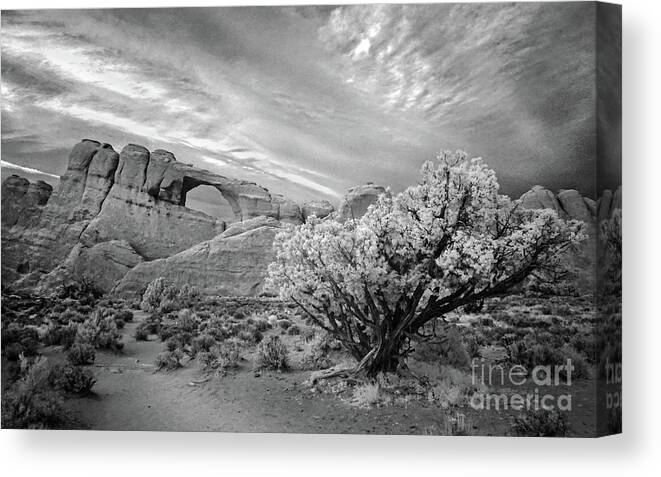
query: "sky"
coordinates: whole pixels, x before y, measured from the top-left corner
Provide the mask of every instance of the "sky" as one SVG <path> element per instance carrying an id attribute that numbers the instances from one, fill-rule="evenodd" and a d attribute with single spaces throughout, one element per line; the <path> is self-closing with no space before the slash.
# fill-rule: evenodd
<path id="1" fill-rule="evenodd" d="M 172 151 L 178 160 L 230 177 L 252 181 L 297 200 L 326 199 L 336 203 L 349 187 L 370 181 L 399 191 L 416 181 L 421 164 L 443 149 L 461 149 L 482 158 L 497 172 L 503 192 L 517 196 L 537 183 L 553 189 L 576 188 L 586 195 L 594 195 L 595 139 L 595 13 L 592 4 L 472 4 L 156 9 L 2 11 L 2 170 L 51 181 L 66 170 L 68 151 L 85 137 L 112 144 L 118 151 L 130 142 Z"/>

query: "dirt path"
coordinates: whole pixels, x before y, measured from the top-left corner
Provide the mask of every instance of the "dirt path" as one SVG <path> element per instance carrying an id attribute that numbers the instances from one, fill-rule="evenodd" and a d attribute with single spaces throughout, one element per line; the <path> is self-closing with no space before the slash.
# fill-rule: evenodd
<path id="1" fill-rule="evenodd" d="M 333 396 L 312 393 L 309 388 L 301 384 L 308 376 L 310 372 L 264 373 L 257 377 L 250 369 L 251 363 L 244 363 L 237 372 L 194 386 L 193 381 L 200 381 L 205 377 L 194 364 L 172 372 L 154 372 L 153 362 L 156 356 L 164 347 L 160 341 L 137 342 L 133 337 L 134 329 L 146 314 L 136 311 L 134 323 L 127 323 L 123 333 L 125 346 L 123 354 L 98 353 L 94 368 L 97 378 L 94 396 L 69 401 L 74 414 L 85 428 L 105 430 L 212 431 L 243 432 L 350 433 L 375 433 L 420 434 L 426 426 L 442 420 L 439 409 L 417 409 L 413 412 L 400 408 L 391 407 L 363 409 L 344 403 Z"/>

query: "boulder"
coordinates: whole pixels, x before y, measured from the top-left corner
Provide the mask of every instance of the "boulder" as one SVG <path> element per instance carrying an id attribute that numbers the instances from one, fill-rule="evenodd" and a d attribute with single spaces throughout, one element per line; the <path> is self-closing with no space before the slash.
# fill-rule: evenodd
<path id="1" fill-rule="evenodd" d="M 593 219 L 597 217 L 596 216 L 598 211 L 598 202 L 597 202 L 592 199 L 588 197 L 583 197 L 583 199 Z"/>
<path id="2" fill-rule="evenodd" d="M 57 287 L 73 280 L 85 280 L 105 293 L 109 292 L 128 271 L 143 261 L 142 257 L 135 252 L 128 242 L 124 241 L 115 240 L 88 247 L 80 243 L 76 244 L 63 264 L 57 267 L 41 279 L 37 287 L 37 292 L 46 294 Z"/>
<path id="3" fill-rule="evenodd" d="M 2 205 L 1 209 L 3 226 L 12 226 L 17 223 L 25 206 L 25 199 L 30 182 L 26 179 L 16 175 L 12 175 L 2 182 Z"/>
<path id="4" fill-rule="evenodd" d="M 48 201 L 52 192 L 52 186 L 44 181 L 39 181 L 32 183 L 26 179 L 15 175 L 11 175 L 2 183 L 2 226 L 7 227 L 11 227 L 15 225 L 19 225 L 23 227 L 29 227 L 35 225 L 39 221 L 43 208 Z"/>
<path id="5" fill-rule="evenodd" d="M 321 219 L 325 218 L 334 212 L 335 210 L 334 206 L 330 202 L 326 200 L 320 200 L 316 201 L 309 201 L 304 203 L 302 207 L 302 212 L 303 220 L 307 221 L 310 216 L 314 215 Z"/>
<path id="6" fill-rule="evenodd" d="M 342 222 L 352 218 L 357 219 L 363 216 L 366 212 L 369 206 L 376 202 L 379 196 L 387 192 L 384 187 L 369 183 L 367 184 L 351 188 L 345 196 L 337 212 L 337 220 Z"/>
<path id="7" fill-rule="evenodd" d="M 573 189 L 567 190 L 560 190 L 557 195 L 557 199 L 565 213 L 572 219 L 580 220 L 586 223 L 592 223 L 593 218 L 581 194 L 577 191 Z"/>
<path id="8" fill-rule="evenodd" d="M 530 209 L 554 209 L 559 215 L 564 216 L 564 212 L 554 193 L 539 185 L 535 185 L 532 189 L 523 194 L 520 198 L 523 207 Z"/>
<path id="9" fill-rule="evenodd" d="M 132 269 L 122 278 L 112 292 L 122 296 L 142 294 L 150 282 L 159 277 L 163 277 L 177 285 L 190 284 L 205 294 L 228 295 L 255 295 L 262 291 L 268 265 L 274 260 L 273 240 L 282 225 L 275 218 L 258 217 L 239 223 L 233 224 L 224 232 L 209 240 L 166 258 L 141 263 Z"/>
<path id="10" fill-rule="evenodd" d="M 286 223 L 290 223 L 295 225 L 299 225 L 303 223 L 303 217 L 299 205 L 279 194 L 272 194 L 272 202 L 275 208 L 275 217 L 282 222 Z"/>

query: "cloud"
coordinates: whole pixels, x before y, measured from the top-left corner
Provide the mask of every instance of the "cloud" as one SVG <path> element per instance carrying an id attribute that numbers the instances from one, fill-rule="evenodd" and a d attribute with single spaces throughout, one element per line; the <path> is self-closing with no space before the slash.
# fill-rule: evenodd
<path id="1" fill-rule="evenodd" d="M 553 187 L 577 187 L 590 194 L 589 172 L 594 163 L 592 83 L 592 11 L 589 5 L 458 4 L 450 5 L 370 5 L 292 8 L 282 7 L 97 10 L 57 10 L 2 12 L 2 157 L 22 166 L 61 172 L 66 166 L 66 150 L 85 136 L 121 147 L 130 141 L 170 150 L 181 160 L 227 176 L 251 180 L 300 201 L 321 196 L 334 200 L 356 183 L 372 181 L 400 189 L 415 181 L 420 165 L 439 149 L 460 147 L 483 157 L 496 169 L 507 191 L 515 194 L 538 182 Z"/>
<path id="2" fill-rule="evenodd" d="M 49 173 L 33 168 L 22 166 L 3 160 L 1 160 L 0 163 L 2 167 L 6 168 L 13 169 L 23 172 L 27 174 L 35 174 L 47 176 L 52 178 L 59 179 L 61 176 Z"/>

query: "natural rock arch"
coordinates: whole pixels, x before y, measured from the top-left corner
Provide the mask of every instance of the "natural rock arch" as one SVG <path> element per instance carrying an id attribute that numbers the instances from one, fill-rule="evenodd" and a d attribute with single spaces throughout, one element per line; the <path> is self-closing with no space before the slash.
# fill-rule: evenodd
<path id="1" fill-rule="evenodd" d="M 242 217 L 242 212 L 236 198 L 226 191 L 225 192 L 217 186 L 212 185 L 205 182 L 191 181 L 184 180 L 180 205 L 209 215 L 228 224 L 240 221 Z"/>
<path id="2" fill-rule="evenodd" d="M 224 200 L 231 206 L 234 217 L 234 221 L 240 221 L 243 219 L 244 213 L 238 199 L 238 194 L 222 186 L 223 185 L 216 182 L 203 179 L 198 177 L 184 176 L 182 180 L 182 187 L 179 205 L 183 206 L 187 206 L 188 193 L 200 186 L 207 186 L 212 187 L 219 191 Z"/>

